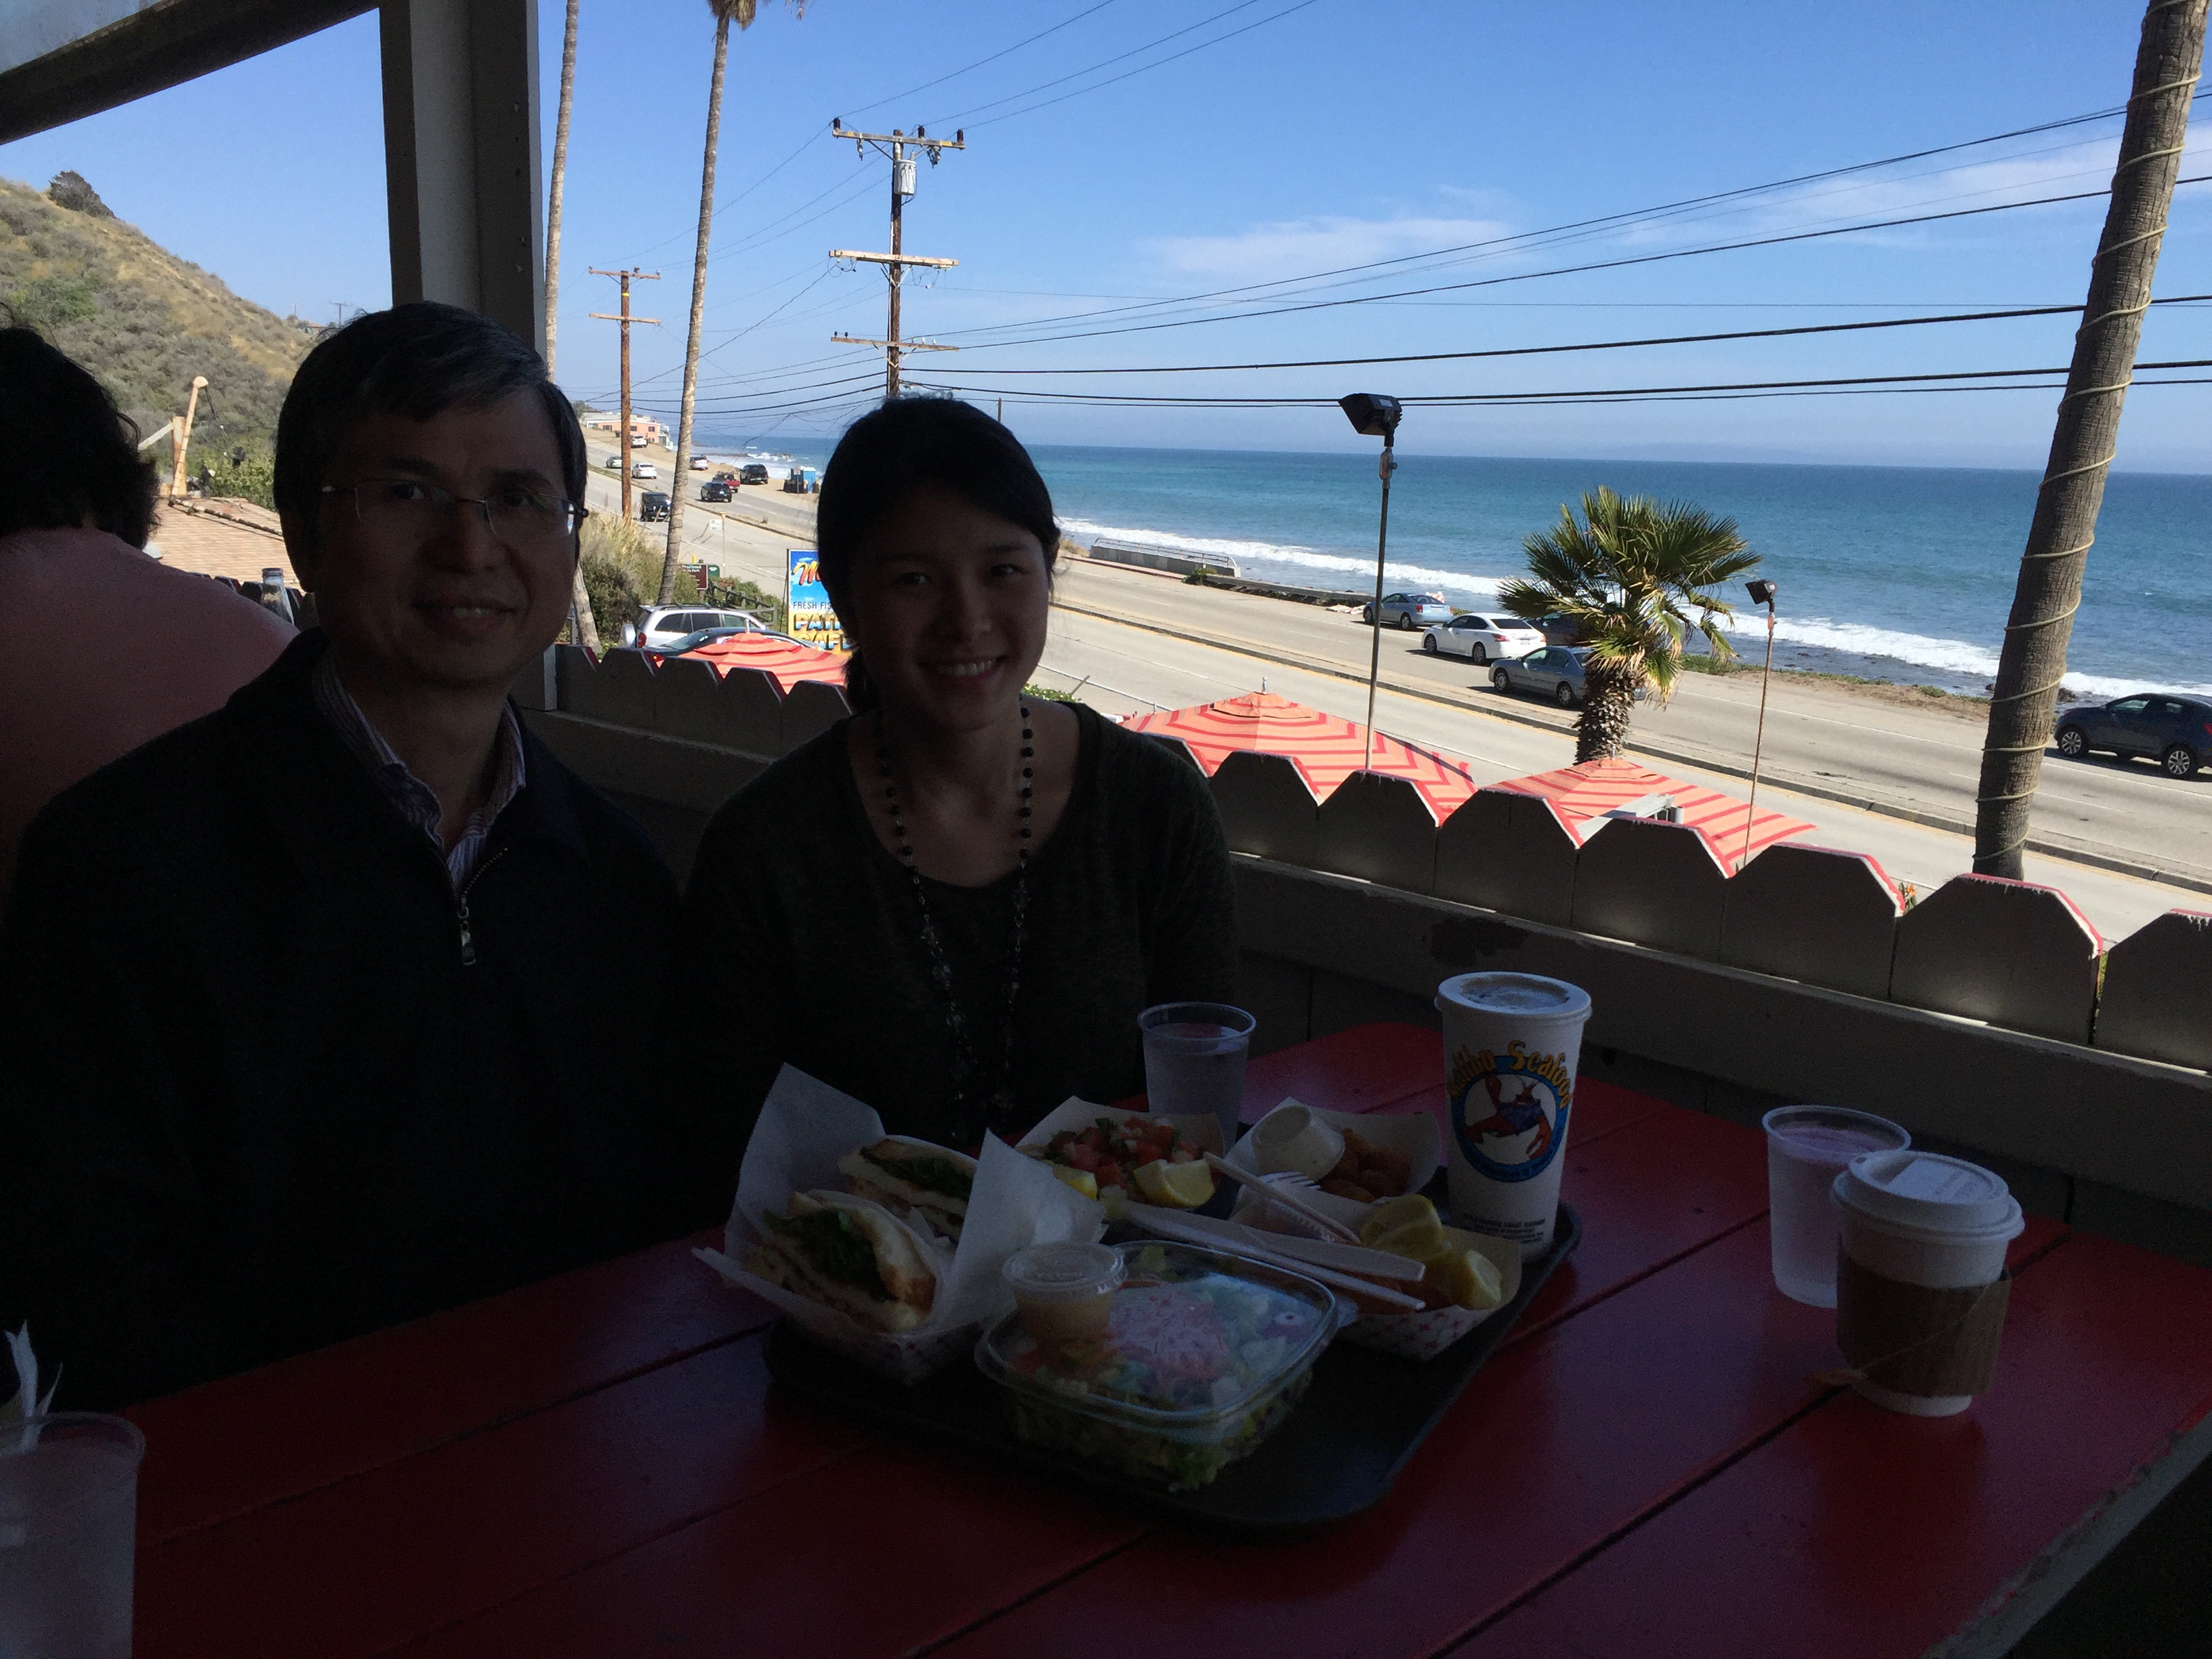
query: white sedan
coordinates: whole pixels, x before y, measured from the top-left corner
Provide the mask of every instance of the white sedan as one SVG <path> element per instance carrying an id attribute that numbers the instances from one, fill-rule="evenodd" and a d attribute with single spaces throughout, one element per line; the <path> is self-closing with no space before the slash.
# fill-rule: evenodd
<path id="1" fill-rule="evenodd" d="M 632 464 L 631 475 L 634 479 L 657 479 L 658 472 L 654 464 L 645 461 L 638 461 Z"/>
<path id="2" fill-rule="evenodd" d="M 1470 657 L 1474 663 L 1482 664 L 1501 658 L 1516 658 L 1545 647 L 1547 641 L 1540 628 L 1511 617 L 1465 613 L 1425 630 L 1423 647 L 1431 654 L 1448 653 Z"/>

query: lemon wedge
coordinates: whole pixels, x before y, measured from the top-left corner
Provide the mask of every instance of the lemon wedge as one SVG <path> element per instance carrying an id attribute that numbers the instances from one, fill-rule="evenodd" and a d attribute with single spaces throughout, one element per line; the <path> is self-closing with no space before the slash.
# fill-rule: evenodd
<path id="1" fill-rule="evenodd" d="M 1424 1290 L 1437 1299 L 1471 1311 L 1497 1309 L 1504 1300 L 1503 1281 L 1497 1267 L 1478 1250 L 1468 1249 L 1446 1252 L 1430 1261 L 1422 1282 Z"/>
<path id="2" fill-rule="evenodd" d="M 1100 1195 L 1095 1176 L 1091 1172 L 1060 1164 L 1049 1164 L 1049 1168 L 1056 1177 L 1086 1197 L 1095 1200 Z"/>
<path id="3" fill-rule="evenodd" d="M 1377 1248 L 1376 1239 L 1393 1230 L 1410 1224 L 1424 1223 L 1435 1227 L 1440 1220 L 1432 1201 L 1419 1194 L 1382 1200 L 1375 1204 L 1361 1222 L 1358 1230 L 1361 1243 Z M 1442 1249 L 1443 1242 L 1439 1238 L 1437 1248 Z"/>
<path id="4" fill-rule="evenodd" d="M 1214 1179 L 1212 1171 L 1202 1163 L 1174 1164 L 1165 1160 L 1156 1160 L 1139 1166 L 1133 1175 L 1138 1191 L 1148 1201 L 1165 1207 L 1195 1208 L 1207 1202 L 1213 1196 Z"/>
<path id="5" fill-rule="evenodd" d="M 1441 1224 L 1434 1219 L 1409 1221 L 1365 1241 L 1370 1248 L 1425 1263 L 1448 1254 L 1451 1245 Z"/>

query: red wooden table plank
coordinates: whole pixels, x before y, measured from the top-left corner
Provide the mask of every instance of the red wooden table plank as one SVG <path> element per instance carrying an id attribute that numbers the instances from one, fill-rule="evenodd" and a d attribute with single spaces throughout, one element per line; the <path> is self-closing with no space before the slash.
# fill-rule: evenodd
<path id="1" fill-rule="evenodd" d="M 1996 1384 L 1964 1417 L 1929 1421 L 1898 1416 L 1844 1393 L 1455 1651 L 1466 1656 L 1642 1656 L 1912 1655 L 1968 1622 L 1993 1590 L 2212 1411 L 2212 1273 L 2091 1236 L 2075 1233 L 2016 1281 Z"/>
<path id="2" fill-rule="evenodd" d="M 1808 1374 L 1832 1363 L 1830 1320 L 1772 1294 L 1764 1230 L 1749 1226 L 1534 1336 L 1507 1346 L 1478 1375 L 1388 1498 L 1374 1511 L 1308 1536 L 1235 1542 L 1170 1526 L 948 1646 L 947 1655 L 1127 1656 L 1130 1608 L 1148 1608 L 1140 1647 L 1146 1659 L 1228 1653 L 1358 1654 L 1364 1659 L 1431 1654 L 1565 1565 L 1584 1548 L 1823 1396 Z"/>
<path id="3" fill-rule="evenodd" d="M 141 1546 L 305 1492 L 765 1326 L 775 1311 L 755 1297 L 729 1291 L 689 1256 L 704 1233 L 242 1375 L 137 1406 L 128 1413 L 148 1437 L 138 1502 Z"/>
<path id="4" fill-rule="evenodd" d="M 1291 1095 L 1316 1108 L 1349 1112 L 1369 1111 L 1439 1083 L 1443 1074 L 1440 1032 L 1410 1024 L 1376 1023 L 1353 1028 L 1252 1060 L 1245 1074 L 1243 1121 L 1252 1123 Z"/>
<path id="5" fill-rule="evenodd" d="M 141 1552 L 138 1568 L 137 1652 L 144 1659 L 193 1655 L 333 1658 L 377 1652 L 596 1562 L 617 1556 L 712 1511 L 818 1468 L 864 1443 L 857 1426 L 769 1401 L 758 1335 L 725 1344 L 520 1419 Z M 848 1490 L 833 1477 L 823 1490 Z"/>
<path id="6" fill-rule="evenodd" d="M 880 1443 L 814 1478 L 758 1497 L 562 1583 L 399 1650 L 410 1659 L 476 1659 L 486 1654 L 531 1655 L 531 1659 L 603 1659 L 617 1655 L 902 1656 L 956 1635 L 981 1613 L 1010 1605 L 1139 1535 L 1146 1523 L 1139 1515 L 926 1446 L 900 1448 Z M 1123 1659 L 1147 1653 L 1152 1622 L 1170 1615 L 1164 1604 L 1150 1601 L 1119 1613 Z"/>

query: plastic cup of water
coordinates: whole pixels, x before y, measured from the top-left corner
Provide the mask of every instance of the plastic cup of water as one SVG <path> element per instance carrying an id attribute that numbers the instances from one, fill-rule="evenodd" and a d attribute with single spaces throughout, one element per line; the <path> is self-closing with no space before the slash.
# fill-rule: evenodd
<path id="1" fill-rule="evenodd" d="M 1143 1044 L 1148 1109 L 1154 1114 L 1177 1115 L 1212 1115 L 1219 1124 L 1224 1153 L 1237 1143 L 1242 1111 L 1243 1077 L 1255 1019 L 1250 1013 L 1231 1006 L 1203 1002 L 1176 1002 L 1144 1009 L 1138 1018 Z"/>
<path id="2" fill-rule="evenodd" d="M 131 1646 L 137 1474 L 145 1441 L 137 1427 L 121 1418 L 90 1413 L 57 1413 L 0 1431 L 0 1655 L 69 1655 L 74 1659 L 128 1659 Z"/>
<path id="3" fill-rule="evenodd" d="M 1792 1105 L 1769 1111 L 1761 1121 L 1767 1137 L 1771 1259 L 1776 1285 L 1788 1297 L 1809 1305 L 1831 1309 L 1837 1305 L 1838 1220 L 1829 1196 L 1835 1176 L 1861 1154 L 1909 1149 L 1911 1135 L 1897 1123 L 1865 1112 L 1816 1105 Z"/>

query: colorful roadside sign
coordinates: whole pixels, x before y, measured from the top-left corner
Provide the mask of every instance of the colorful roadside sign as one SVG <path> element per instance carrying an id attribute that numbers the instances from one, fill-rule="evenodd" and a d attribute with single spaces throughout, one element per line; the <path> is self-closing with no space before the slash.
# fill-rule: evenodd
<path id="1" fill-rule="evenodd" d="M 789 550 L 787 555 L 787 631 L 794 639 L 826 649 L 847 651 L 851 647 L 820 576 L 817 554 L 811 550 Z"/>

